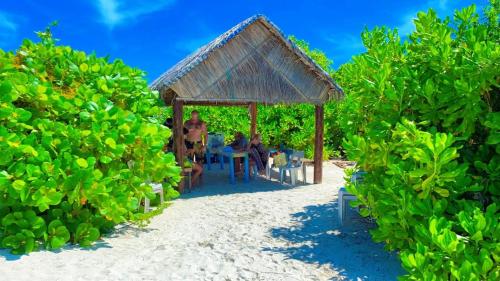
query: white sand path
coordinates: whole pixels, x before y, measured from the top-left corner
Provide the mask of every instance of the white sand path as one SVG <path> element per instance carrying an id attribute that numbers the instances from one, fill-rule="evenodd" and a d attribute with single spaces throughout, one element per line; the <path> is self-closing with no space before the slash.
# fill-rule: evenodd
<path id="1" fill-rule="evenodd" d="M 154 218 L 144 230 L 133 226 L 123 226 L 90 249 L 69 246 L 57 252 L 41 251 L 22 256 L 11 255 L 5 250 L 0 250 L 0 280 L 203 280 L 395 280 L 396 276 L 403 273 L 396 256 L 385 252 L 382 245 L 373 243 L 366 229 L 371 226 L 352 211 L 349 215 L 349 222 L 343 227 L 338 226 L 336 201 L 338 188 L 343 184 L 343 170 L 333 165 L 325 163 L 323 184 L 291 187 L 260 179 L 247 184 L 240 182 L 235 185 L 227 184 L 226 174 L 219 171 L 209 172 L 205 178 L 204 187 L 178 199 L 160 215 Z"/>

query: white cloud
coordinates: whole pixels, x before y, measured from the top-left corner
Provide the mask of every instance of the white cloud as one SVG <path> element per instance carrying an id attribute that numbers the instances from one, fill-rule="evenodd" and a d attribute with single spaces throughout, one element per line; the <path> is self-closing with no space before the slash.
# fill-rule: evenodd
<path id="1" fill-rule="evenodd" d="M 402 21 L 403 23 L 397 27 L 399 35 L 402 36 L 406 36 L 412 33 L 415 29 L 414 21 L 416 17 L 417 12 L 406 15 L 402 19 Z"/>
<path id="2" fill-rule="evenodd" d="M 356 36 L 351 34 L 345 33 L 323 36 L 324 40 L 332 44 L 331 46 L 331 50 L 340 55 L 347 54 L 355 54 L 363 52 L 365 48 L 362 42 L 361 36 L 359 35 Z"/>
<path id="3" fill-rule="evenodd" d="M 111 29 L 122 24 L 133 21 L 138 17 L 146 15 L 163 9 L 174 4 L 176 0 L 161 0 L 151 1 L 129 0 L 96 0 L 96 6 L 101 16 L 101 21 Z"/>
<path id="4" fill-rule="evenodd" d="M 0 13 L 0 28 L 2 28 L 2 30 L 6 30 L 15 31 L 17 30 L 17 26 L 13 21 L 11 16 L 5 13 L 1 12 Z"/>
<path id="5" fill-rule="evenodd" d="M 352 56 L 365 52 L 366 50 L 362 42 L 361 36 L 342 32 L 338 33 L 328 34 L 321 35 L 322 39 L 329 43 L 329 47 L 322 50 L 326 52 L 330 59 L 333 59 L 334 65 L 336 67 L 349 61 Z"/>
<path id="6" fill-rule="evenodd" d="M 436 11 L 439 17 L 442 18 L 452 15 L 454 11 L 454 7 L 449 6 L 450 2 L 449 0 L 430 0 L 421 5 L 417 9 L 405 14 L 401 19 L 401 24 L 397 27 L 399 35 L 403 37 L 407 36 L 415 30 L 415 26 L 414 21 L 419 11 L 423 11 L 425 12 L 431 8 Z"/>
<path id="7" fill-rule="evenodd" d="M 18 27 L 13 18 L 11 15 L 0 11 L 0 47 L 4 47 L 8 45 L 13 39 L 14 41 L 17 36 L 17 31 Z"/>

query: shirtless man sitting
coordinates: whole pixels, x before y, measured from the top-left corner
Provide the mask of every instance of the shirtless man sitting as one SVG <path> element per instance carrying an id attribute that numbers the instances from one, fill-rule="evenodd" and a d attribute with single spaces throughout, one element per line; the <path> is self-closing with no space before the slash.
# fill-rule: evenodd
<path id="1" fill-rule="evenodd" d="M 196 162 L 201 162 L 203 158 L 206 147 L 206 142 L 208 139 L 208 134 L 207 130 L 206 123 L 199 119 L 199 111 L 193 110 L 191 113 L 191 118 L 185 122 L 184 126 L 188 131 L 185 138 L 185 142 L 188 153 L 193 152 L 196 158 Z"/>

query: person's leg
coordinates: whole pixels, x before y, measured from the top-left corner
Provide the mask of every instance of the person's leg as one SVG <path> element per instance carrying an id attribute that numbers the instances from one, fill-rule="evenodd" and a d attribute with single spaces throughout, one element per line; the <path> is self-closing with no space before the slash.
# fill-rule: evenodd
<path id="1" fill-rule="evenodd" d="M 261 153 L 260 158 L 264 167 L 264 169 L 268 166 L 269 160 L 269 155 L 267 154 L 262 155 Z"/>
<path id="2" fill-rule="evenodd" d="M 267 149 L 266 150 L 262 144 L 261 143 L 258 147 L 257 152 L 258 150 L 259 156 L 260 158 L 264 168 L 263 169 L 262 174 L 266 174 L 267 172 L 269 160 L 269 153 Z"/>
<path id="3" fill-rule="evenodd" d="M 196 154 L 196 160 L 201 164 L 203 164 L 205 159 L 205 153 L 201 151 L 198 151 Z"/>
<path id="4" fill-rule="evenodd" d="M 192 178 L 191 177 L 192 185 L 193 187 L 199 179 L 203 170 L 203 169 L 200 164 L 196 163 L 193 163 Z"/>
<path id="5" fill-rule="evenodd" d="M 257 166 L 259 173 L 260 173 L 265 170 L 265 168 L 264 164 L 263 164 L 260 156 L 258 151 L 254 148 L 253 147 L 249 149 L 249 154 L 250 156 L 254 161 Z"/>

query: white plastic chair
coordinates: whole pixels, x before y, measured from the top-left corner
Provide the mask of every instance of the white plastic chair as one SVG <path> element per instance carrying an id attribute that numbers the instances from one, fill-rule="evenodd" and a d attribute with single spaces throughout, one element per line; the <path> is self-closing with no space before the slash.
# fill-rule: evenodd
<path id="1" fill-rule="evenodd" d="M 154 193 L 156 194 L 160 194 L 160 201 L 161 205 L 164 201 L 164 198 L 163 187 L 161 183 L 150 183 L 149 181 L 146 183 L 140 184 L 142 185 L 149 184 L 152 188 Z M 144 213 L 146 213 L 150 211 L 150 199 L 146 197 L 144 199 Z M 135 162 L 133 160 L 129 160 L 127 163 L 128 167 L 131 169 L 135 166 Z M 139 202 L 139 207 L 142 200 L 141 198 Z"/>
<path id="2" fill-rule="evenodd" d="M 348 204 L 347 202 L 350 201 L 355 200 L 357 199 L 355 195 L 349 193 L 345 188 L 346 187 L 341 187 L 338 192 L 338 213 L 340 225 L 343 225 L 343 221 L 345 217 L 346 212 L 346 208 Z"/>
<path id="3" fill-rule="evenodd" d="M 348 192 L 345 187 L 341 187 L 338 192 L 338 213 L 340 225 L 343 225 L 343 223 L 347 209 L 348 201 L 357 200 L 356 196 Z M 367 173 L 365 172 L 355 172 L 351 177 L 350 181 L 353 183 L 361 182 L 363 175 Z"/>
<path id="4" fill-rule="evenodd" d="M 148 184 L 152 187 L 154 193 L 160 195 L 160 203 L 162 204 L 164 201 L 164 196 L 162 184 L 158 183 L 152 183 Z M 145 197 L 144 202 L 144 213 L 146 213 L 150 211 L 150 199 L 147 197 Z"/>
<path id="5" fill-rule="evenodd" d="M 306 176 L 304 173 L 302 159 L 304 159 L 304 152 L 302 151 L 294 151 L 288 158 L 288 162 L 286 166 L 279 167 L 280 183 L 283 184 L 287 171 L 289 172 L 290 176 L 291 185 L 294 187 L 298 178 L 298 171 L 302 171 L 302 175 L 303 183 L 307 182 L 306 181 Z"/>

